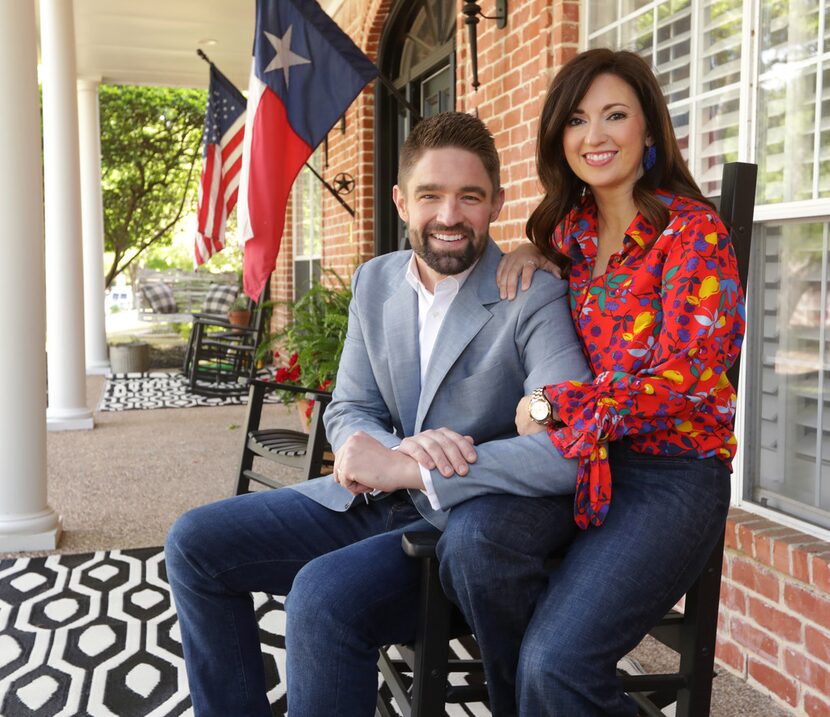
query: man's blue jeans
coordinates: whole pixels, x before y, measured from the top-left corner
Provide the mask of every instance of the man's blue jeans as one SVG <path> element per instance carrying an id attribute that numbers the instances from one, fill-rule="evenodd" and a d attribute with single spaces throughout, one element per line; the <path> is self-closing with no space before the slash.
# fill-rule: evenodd
<path id="1" fill-rule="evenodd" d="M 294 491 L 283 489 L 245 495 L 198 508 L 182 516 L 171 529 L 165 548 L 168 575 L 179 618 L 191 692 L 196 715 L 263 717 L 269 714 L 257 625 L 249 592 L 258 591 L 286 595 L 286 637 L 288 706 L 291 717 L 369 717 L 374 714 L 377 691 L 377 659 L 379 646 L 413 641 L 415 635 L 420 566 L 401 549 L 401 532 L 430 529 L 403 491 L 338 514 Z M 498 529 L 479 531 L 466 519 L 461 530 L 448 530 L 438 542 L 443 553 L 453 554 L 469 544 L 467 529 L 486 541 L 476 553 L 486 560 L 477 566 L 492 588 L 480 598 L 480 609 L 493 612 L 495 604 L 512 606 L 514 594 L 524 610 L 533 596 L 526 593 L 522 576 L 528 561 L 536 563 L 562 535 L 572 533 L 571 498 L 525 498 L 505 495 L 472 499 L 463 505 L 480 505 L 475 517 Z M 499 637 L 511 631 L 494 619 L 483 628 L 495 630 L 493 660 L 503 661 Z M 521 635 L 511 637 L 509 651 L 517 652 Z M 455 509 L 450 515 L 449 527 L 455 526 Z M 499 556 L 512 555 L 506 567 Z"/>
<path id="2" fill-rule="evenodd" d="M 397 494 L 339 514 L 329 510 L 291 489 L 246 494 L 198 508 L 177 519 L 165 544 L 167 571 L 179 618 L 192 700 L 196 716 L 270 717 L 257 624 L 250 593 L 256 590 L 289 597 L 286 603 L 287 688 L 290 713 L 299 717 L 373 714 L 377 687 L 377 645 L 409 640 L 415 631 L 418 567 L 401 549 L 401 534 L 405 528 L 428 529 L 406 494 Z"/>

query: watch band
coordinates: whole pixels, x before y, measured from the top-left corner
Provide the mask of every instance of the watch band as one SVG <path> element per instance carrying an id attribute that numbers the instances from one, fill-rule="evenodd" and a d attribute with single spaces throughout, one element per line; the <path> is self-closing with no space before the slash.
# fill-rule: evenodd
<path id="1" fill-rule="evenodd" d="M 532 391 L 528 408 L 531 419 L 539 425 L 548 425 L 550 421 L 552 413 L 552 408 L 546 396 L 543 388 L 539 387 Z M 538 404 L 544 404 L 547 410 L 544 418 L 537 418 L 534 414 L 533 408 Z"/>

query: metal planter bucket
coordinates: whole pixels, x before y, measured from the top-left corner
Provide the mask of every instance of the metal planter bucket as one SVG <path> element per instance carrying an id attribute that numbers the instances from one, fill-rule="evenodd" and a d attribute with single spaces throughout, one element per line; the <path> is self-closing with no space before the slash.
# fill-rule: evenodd
<path id="1" fill-rule="evenodd" d="M 129 343 L 127 344 L 118 344 L 109 346 L 109 353 L 111 369 L 113 374 L 139 373 L 148 373 L 150 366 L 150 346 L 146 343 Z"/>

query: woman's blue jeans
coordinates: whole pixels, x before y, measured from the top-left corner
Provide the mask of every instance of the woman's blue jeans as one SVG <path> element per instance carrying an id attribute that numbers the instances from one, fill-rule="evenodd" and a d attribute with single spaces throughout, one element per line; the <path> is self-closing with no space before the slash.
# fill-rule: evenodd
<path id="1" fill-rule="evenodd" d="M 724 530 L 730 496 L 729 469 L 718 459 L 651 457 L 631 451 L 626 440 L 611 445 L 610 457 L 613 480 L 611 508 L 603 526 L 578 533 L 560 567 L 552 572 L 548 585 L 539 598 L 522 644 L 517 676 L 517 712 L 524 717 L 556 716 L 561 717 L 628 717 L 638 714 L 633 700 L 622 692 L 615 670 L 617 661 L 638 644 L 645 634 L 694 582 Z"/>

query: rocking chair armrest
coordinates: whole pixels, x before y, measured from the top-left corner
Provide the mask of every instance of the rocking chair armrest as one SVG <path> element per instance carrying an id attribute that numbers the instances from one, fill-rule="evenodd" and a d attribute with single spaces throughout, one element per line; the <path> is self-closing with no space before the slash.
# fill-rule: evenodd
<path id="1" fill-rule="evenodd" d="M 205 326 L 214 326 L 231 329 L 238 326 L 233 324 L 225 317 L 220 315 L 204 313 L 193 313 L 193 323 Z"/>
<path id="2" fill-rule="evenodd" d="M 332 396 L 331 392 L 318 389 L 313 389 L 291 384 L 285 384 L 274 381 L 262 379 L 256 379 L 252 382 L 261 386 L 267 391 L 280 390 L 298 394 L 310 394 L 317 400 L 324 404 L 328 404 L 331 400 Z"/>
<path id="3" fill-rule="evenodd" d="M 203 312 L 194 312 L 192 315 L 193 321 L 197 321 L 209 323 L 213 323 L 215 322 L 220 324 L 229 323 L 226 315 Z"/>
<path id="4" fill-rule="evenodd" d="M 434 558 L 436 555 L 436 548 L 439 536 L 439 533 L 432 531 L 407 531 L 402 536 L 402 548 L 407 555 L 414 558 Z"/>

